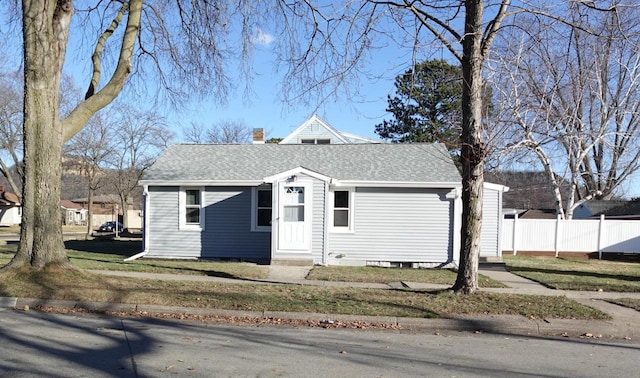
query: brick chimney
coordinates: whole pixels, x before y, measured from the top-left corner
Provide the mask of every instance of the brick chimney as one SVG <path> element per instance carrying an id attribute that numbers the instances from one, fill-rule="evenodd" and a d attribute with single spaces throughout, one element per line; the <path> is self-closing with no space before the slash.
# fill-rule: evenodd
<path id="1" fill-rule="evenodd" d="M 254 128 L 253 131 L 253 144 L 264 144 L 265 142 L 265 136 L 264 129 L 262 128 Z"/>

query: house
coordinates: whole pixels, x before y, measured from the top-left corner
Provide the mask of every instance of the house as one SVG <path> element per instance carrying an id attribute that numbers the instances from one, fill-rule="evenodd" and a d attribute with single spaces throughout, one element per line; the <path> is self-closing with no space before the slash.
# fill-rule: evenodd
<path id="1" fill-rule="evenodd" d="M 353 134 L 339 131 L 330 125 L 318 116 L 314 115 L 301 125 L 289 135 L 282 140 L 279 144 L 334 144 L 383 143 L 382 141 Z"/>
<path id="2" fill-rule="evenodd" d="M 144 251 L 135 257 L 233 259 L 272 263 L 433 267 L 458 265 L 461 216 L 461 178 L 447 150 L 439 144 L 326 144 L 314 145 L 292 144 L 206 145 L 179 144 L 170 146 L 140 180 L 145 192 Z M 496 187 L 495 199 L 505 190 Z M 499 243 L 498 233 L 492 236 L 494 243 Z M 499 207 L 494 218 L 501 220 Z"/>
<path id="3" fill-rule="evenodd" d="M 634 200 L 628 201 L 626 200 L 590 200 L 583 203 L 576 208 L 573 215 L 574 219 L 580 219 L 599 218 L 600 216 L 604 216 L 609 219 L 620 219 L 633 220 L 640 219 L 640 200 Z"/>
<path id="4" fill-rule="evenodd" d="M 17 225 L 21 223 L 22 209 L 19 199 L 14 193 L 4 191 L 4 186 L 0 186 L 0 226 L 6 226 Z"/>
<path id="5" fill-rule="evenodd" d="M 62 220 L 62 225 L 86 225 L 87 217 L 87 210 L 81 205 L 69 200 L 61 200 Z"/>
<path id="6" fill-rule="evenodd" d="M 92 209 L 92 225 L 96 227 L 105 222 L 117 220 L 121 221 L 122 215 L 121 209 L 119 209 L 119 198 L 115 195 L 102 194 L 94 196 Z M 72 202 L 77 203 L 87 210 L 89 207 L 89 199 L 85 197 L 83 198 L 77 198 L 72 200 Z"/>

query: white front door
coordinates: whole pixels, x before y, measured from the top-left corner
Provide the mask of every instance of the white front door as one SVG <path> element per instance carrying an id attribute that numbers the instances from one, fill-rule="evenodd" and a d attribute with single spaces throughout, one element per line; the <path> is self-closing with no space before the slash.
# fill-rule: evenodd
<path id="1" fill-rule="evenodd" d="M 285 183 L 280 188 L 278 242 L 280 250 L 300 251 L 309 252 L 309 247 L 310 215 L 307 207 L 311 205 L 310 196 L 308 192 L 308 187 L 303 183 Z"/>

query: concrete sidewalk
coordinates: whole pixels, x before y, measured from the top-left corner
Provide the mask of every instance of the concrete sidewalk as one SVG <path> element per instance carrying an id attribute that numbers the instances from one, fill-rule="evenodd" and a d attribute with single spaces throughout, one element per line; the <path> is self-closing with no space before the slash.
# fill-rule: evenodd
<path id="1" fill-rule="evenodd" d="M 158 306 L 139 304 L 134 305 L 105 303 L 79 303 L 64 301 L 46 301 L 24 298 L 0 298 L 0 307 L 31 308 L 38 305 L 129 312 L 204 314 L 216 316 L 230 316 L 308 320 L 320 321 L 328 319 L 379 324 L 392 324 L 407 329 L 417 329 L 437 331 L 446 330 L 471 330 L 510 334 L 533 335 L 598 336 L 621 339 L 640 340 L 640 312 L 604 301 L 613 298 L 640 298 L 640 293 L 585 292 L 552 290 L 538 283 L 515 275 L 507 271 L 502 264 L 481 266 L 479 273 L 504 283 L 509 288 L 482 288 L 481 291 L 511 294 L 565 296 L 609 314 L 613 319 L 609 321 L 591 321 L 556 319 L 530 319 L 520 316 L 487 316 L 483 315 L 459 316 L 449 319 L 427 319 L 320 314 L 271 312 L 267 311 L 253 312 Z M 406 288 L 428 290 L 446 289 L 450 286 L 409 282 L 398 282 L 386 284 L 306 280 L 307 276 L 312 267 L 286 266 L 269 266 L 269 272 L 266 279 L 240 279 L 206 276 L 93 270 L 92 273 L 116 276 L 131 277 L 158 280 L 168 280 L 235 283 L 240 284 L 294 284 L 298 285 L 390 289 Z"/>

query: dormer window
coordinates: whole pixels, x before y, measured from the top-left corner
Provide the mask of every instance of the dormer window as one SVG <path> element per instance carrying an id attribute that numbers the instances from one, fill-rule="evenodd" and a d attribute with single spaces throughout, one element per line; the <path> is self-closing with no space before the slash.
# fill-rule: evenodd
<path id="1" fill-rule="evenodd" d="M 327 138 L 303 138 L 305 139 L 301 139 L 300 142 L 302 144 L 331 144 L 331 139 Z"/>

